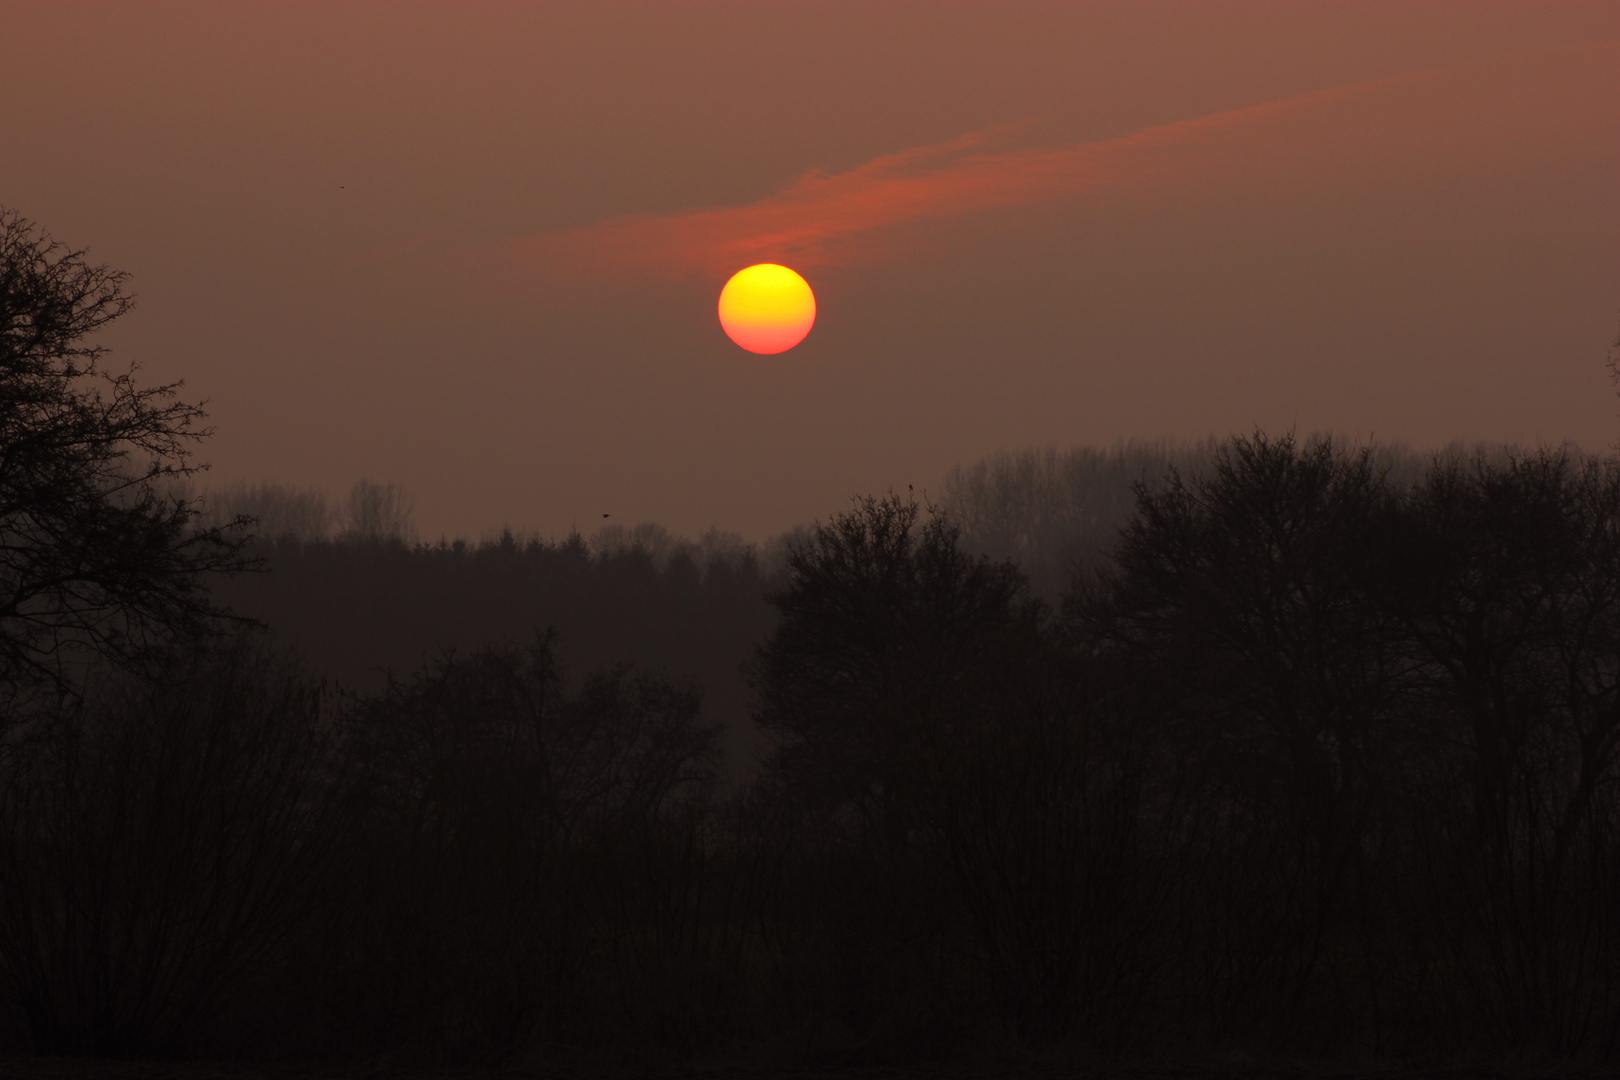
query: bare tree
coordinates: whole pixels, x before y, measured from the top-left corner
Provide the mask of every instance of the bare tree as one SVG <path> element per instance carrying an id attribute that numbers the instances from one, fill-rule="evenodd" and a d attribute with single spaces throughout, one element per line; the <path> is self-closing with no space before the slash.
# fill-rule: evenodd
<path id="1" fill-rule="evenodd" d="M 367 542 L 395 541 L 406 544 L 414 543 L 416 534 L 413 518 L 414 502 L 407 491 L 397 483 L 382 483 L 363 478 L 353 485 L 342 514 L 344 524 L 343 539 Z"/>
<path id="2" fill-rule="evenodd" d="M 134 659 L 173 634 L 197 627 L 216 614 L 201 582 L 204 572 L 244 568 L 239 542 L 228 527 L 195 528 L 196 510 L 174 483 L 197 472 L 189 452 L 207 433 L 202 406 L 178 399 L 179 383 L 141 387 L 133 367 L 118 373 L 103 368 L 106 350 L 85 340 L 132 307 L 124 273 L 87 262 L 84 251 L 63 246 L 16 212 L 0 207 L 0 679 L 9 685 L 40 676 L 65 688 L 70 659 L 80 647 L 120 660 Z"/>
<path id="3" fill-rule="evenodd" d="M 324 492 L 282 483 L 264 482 L 254 483 L 236 482 L 220 488 L 205 490 L 198 501 L 203 523 L 210 526 L 227 526 L 243 518 L 251 518 L 253 534 L 260 540 L 274 541 L 290 537 L 300 542 L 329 540 L 335 515 Z"/>

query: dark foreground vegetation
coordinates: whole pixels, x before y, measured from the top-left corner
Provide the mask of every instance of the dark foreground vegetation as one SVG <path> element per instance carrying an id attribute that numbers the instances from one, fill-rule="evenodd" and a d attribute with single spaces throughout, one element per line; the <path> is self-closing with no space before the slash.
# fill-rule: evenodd
<path id="1" fill-rule="evenodd" d="M 546 635 L 444 657 L 362 699 L 327 693 L 250 631 L 194 644 L 143 675 L 98 670 L 78 692 L 11 711 L 0 766 L 0 1004 L 14 1046 L 46 1054 L 352 1056 L 403 1048 L 451 1061 L 504 1059 L 545 1049 L 634 1045 L 684 1056 L 767 1042 L 784 1055 L 861 1062 L 924 1060 L 1020 1047 L 1108 1053 L 1281 1053 L 1321 1058 L 1503 1053 L 1614 1061 L 1620 1021 L 1620 462 L 1563 453 L 1437 461 L 1415 486 L 1393 484 L 1361 453 L 1258 436 L 1221 447 L 1204 478 L 1145 493 L 1108 572 L 1077 581 L 1057 611 L 1031 599 L 1018 567 L 963 553 L 951 522 L 897 497 L 863 500 L 793 548 L 776 624 L 751 663 L 759 721 L 775 749 L 755 784 L 723 787 L 717 738 L 692 687 L 623 668 L 565 681 Z"/>
<path id="2" fill-rule="evenodd" d="M 782 579 L 781 571 L 764 569 L 754 552 L 737 541 L 678 547 L 656 533 L 643 542 L 589 545 L 576 535 L 558 544 L 506 533 L 483 541 L 408 545 L 396 536 L 303 539 L 290 533 L 260 541 L 250 549 L 264 558 L 265 572 L 215 581 L 214 599 L 267 625 L 319 675 L 348 691 L 374 695 L 386 685 L 388 672 L 407 672 L 454 653 L 531 639 L 537 628 L 556 628 L 551 647 L 561 672 L 576 679 L 621 663 L 691 681 L 702 691 L 706 719 L 719 725 L 729 774 L 751 775 L 764 742 L 749 719 L 750 697 L 740 667 L 775 621 L 765 594 Z"/>
<path id="3" fill-rule="evenodd" d="M 748 553 L 520 543 L 405 545 L 397 491 L 360 485 L 341 537 L 246 542 L 247 521 L 207 521 L 181 489 L 201 414 L 167 387 L 143 389 L 80 339 L 128 308 L 121 281 L 0 210 L 0 1050 L 25 1055 L 351 1062 L 570 1063 L 604 1050 L 669 1064 L 727 1053 L 790 1066 L 1147 1058 L 1620 1063 L 1620 459 L 1560 451 L 1442 454 L 1426 463 L 1263 433 L 1213 446 L 1136 489 L 1133 505 L 1079 498 L 1065 549 L 1051 513 L 994 513 L 995 475 L 958 476 L 953 516 L 903 497 L 867 498 L 790 542 L 779 578 Z M 229 618 L 206 588 L 221 572 L 257 569 L 324 613 L 299 624 L 362 657 L 389 625 L 417 655 L 368 686 L 334 683 L 266 630 Z M 723 733 L 695 680 L 727 654 L 746 657 L 747 705 L 764 753 L 749 775 L 725 769 Z M 517 596 L 534 620 L 472 625 L 480 596 Z M 1143 467 L 1126 452 L 1048 473 L 1070 478 Z M 616 646 L 675 658 L 664 666 L 603 663 Z M 552 611 L 572 621 L 583 652 L 546 626 Z M 1125 523 L 1103 548 L 1099 521 Z"/>

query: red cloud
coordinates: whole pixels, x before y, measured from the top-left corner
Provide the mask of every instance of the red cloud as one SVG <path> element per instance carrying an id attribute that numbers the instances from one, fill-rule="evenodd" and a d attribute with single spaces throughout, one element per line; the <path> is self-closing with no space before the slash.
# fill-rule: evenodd
<path id="1" fill-rule="evenodd" d="M 1256 126 L 1331 102 L 1437 73 L 1421 72 L 1344 86 L 1145 129 L 1109 140 L 1055 147 L 996 150 L 989 145 L 1000 132 L 970 133 L 940 144 L 901 150 L 837 174 L 813 170 L 779 192 L 747 205 L 697 209 L 665 215 L 625 215 L 585 227 L 511 240 L 502 251 L 503 261 L 570 272 L 593 268 L 609 272 L 636 270 L 674 276 L 723 275 L 753 262 L 772 261 L 803 267 L 843 263 L 859 258 L 860 240 L 889 227 L 1062 198 L 1109 186 L 1163 167 L 1163 151 L 1199 145 L 1234 129 Z"/>

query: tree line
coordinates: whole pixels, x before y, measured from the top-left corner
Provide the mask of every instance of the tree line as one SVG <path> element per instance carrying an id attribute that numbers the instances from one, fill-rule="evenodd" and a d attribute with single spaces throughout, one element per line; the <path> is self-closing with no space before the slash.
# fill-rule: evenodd
<path id="1" fill-rule="evenodd" d="M 78 339 L 120 311 L 120 282 L 10 216 L 0 286 L 0 577 L 11 605 L 0 611 L 0 1046 L 17 1052 L 117 1057 L 366 1058 L 408 1053 L 449 1063 L 552 1059 L 597 1047 L 686 1060 L 742 1045 L 766 1063 L 902 1063 L 1010 1053 L 1416 1059 L 1477 1054 L 1614 1063 L 1620 1050 L 1620 457 L 1557 451 L 1443 454 L 1404 472 L 1370 449 L 1256 433 L 1215 445 L 1201 465 L 1144 482 L 1106 558 L 1085 563 L 1048 602 L 1017 561 L 974 551 L 950 511 L 901 496 L 865 497 L 791 540 L 779 579 L 739 563 L 573 541 L 408 547 L 396 537 L 254 547 L 245 521 L 211 523 L 168 483 L 185 478 L 196 410 L 100 368 Z M 392 670 L 370 689 L 337 688 L 206 590 L 219 571 L 263 568 L 270 583 L 309 559 L 341 625 L 345 583 L 373 568 L 455 592 L 574 583 L 571 604 L 627 601 L 613 625 L 631 625 L 657 594 L 723 621 L 768 594 L 744 671 L 763 758 L 745 783 L 726 775 L 723 738 L 696 682 L 641 666 L 564 663 L 558 633 L 532 624 Z M 387 617 L 412 616 L 406 587 Z"/>
<path id="2" fill-rule="evenodd" d="M 1563 451 L 1437 460 L 1416 485 L 1393 484 L 1368 452 L 1257 435 L 1220 446 L 1206 475 L 1145 491 L 1108 569 L 1077 580 L 1057 608 L 1033 599 L 1017 564 L 966 553 L 948 516 L 898 496 L 862 499 L 797 545 L 748 676 L 771 751 L 751 785 L 724 785 L 719 736 L 693 686 L 621 666 L 566 680 L 547 634 L 442 657 L 364 697 L 333 696 L 251 632 L 194 643 L 152 674 L 101 671 L 76 696 L 10 719 L 1 770 L 0 952 L 11 1037 L 40 1052 L 370 1053 L 404 1044 L 458 1061 L 557 1047 L 636 1045 L 686 1056 L 753 1039 L 809 1059 L 895 1061 L 995 1047 L 1421 1055 L 1477 1049 L 1613 1060 L 1620 1014 L 1620 461 Z"/>

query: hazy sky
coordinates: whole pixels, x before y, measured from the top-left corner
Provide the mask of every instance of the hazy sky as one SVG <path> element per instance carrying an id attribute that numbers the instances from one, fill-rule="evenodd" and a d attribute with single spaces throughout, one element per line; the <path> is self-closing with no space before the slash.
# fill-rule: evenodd
<path id="1" fill-rule="evenodd" d="M 1457 438 L 1615 444 L 1620 408 L 1603 366 L 1620 317 L 1620 3 L 1460 2 L 768 3 L 190 3 L 0 0 L 7 48 L 0 74 L 0 201 L 132 276 L 140 305 L 108 339 L 152 381 L 185 378 L 187 394 L 210 401 L 212 481 L 273 479 L 340 492 L 361 474 L 411 487 L 424 535 L 475 535 L 504 524 L 550 533 L 648 519 L 691 533 L 714 523 L 757 537 L 840 508 L 851 494 L 937 484 L 948 467 L 1002 449 L 1295 427 L 1434 446 Z M 757 260 L 794 265 L 817 290 L 819 321 L 802 346 L 773 358 L 744 353 L 720 331 L 714 304 L 729 273 Z"/>

